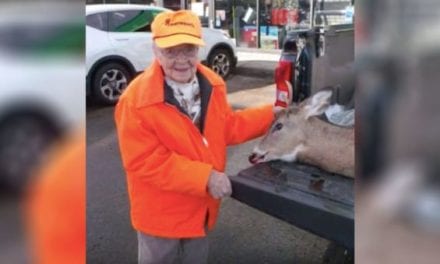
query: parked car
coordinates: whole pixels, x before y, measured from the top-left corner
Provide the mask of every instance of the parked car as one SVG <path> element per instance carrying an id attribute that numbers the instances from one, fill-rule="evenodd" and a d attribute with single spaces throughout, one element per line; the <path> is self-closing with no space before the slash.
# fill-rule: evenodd
<path id="1" fill-rule="evenodd" d="M 53 15 L 49 16 L 43 14 L 48 11 L 42 5 L 30 5 L 10 4 L 3 4 L 0 9 L 0 70 L 2 77 L 0 92 L 0 184 L 6 186 L 8 190 L 20 191 L 29 179 L 32 170 L 37 166 L 42 159 L 46 150 L 58 139 L 70 130 L 85 123 L 84 81 L 84 68 L 83 64 L 84 48 L 84 23 L 81 16 L 74 12 L 75 6 L 68 3 L 58 4 L 54 3 L 51 8 Z"/>
<path id="2" fill-rule="evenodd" d="M 145 5 L 119 4 L 97 4 L 86 6 L 86 75 L 87 94 L 100 103 L 109 104 L 115 104 L 119 97 L 130 81 L 137 73 L 142 71 L 153 61 L 151 23 L 156 15 L 168 9 Z M 199 52 L 200 61 L 211 68 L 225 79 L 233 70 L 237 61 L 235 43 L 220 30 L 203 28 L 203 38 L 206 44 Z"/>

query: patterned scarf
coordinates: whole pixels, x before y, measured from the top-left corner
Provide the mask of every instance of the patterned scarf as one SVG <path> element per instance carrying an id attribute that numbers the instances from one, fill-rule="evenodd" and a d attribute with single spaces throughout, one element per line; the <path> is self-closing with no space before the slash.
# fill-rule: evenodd
<path id="1" fill-rule="evenodd" d="M 196 77 L 188 83 L 182 84 L 183 83 L 178 83 L 166 77 L 165 80 L 170 87 L 172 88 L 174 96 L 181 106 L 186 112 L 191 119 L 194 124 L 199 127 L 200 123 L 201 105 L 200 87 L 199 86 L 198 80 Z"/>

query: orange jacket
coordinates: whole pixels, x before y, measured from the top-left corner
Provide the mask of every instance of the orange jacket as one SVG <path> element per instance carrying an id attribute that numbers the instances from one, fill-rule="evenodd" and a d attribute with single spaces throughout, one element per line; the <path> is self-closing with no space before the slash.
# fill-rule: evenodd
<path id="1" fill-rule="evenodd" d="M 261 135 L 268 129 L 273 119 L 272 106 L 263 107 L 233 112 L 226 101 L 226 90 L 224 81 L 208 68 L 200 64 L 197 67 L 202 98 L 202 134 L 187 116 L 165 100 L 164 76 L 159 63 L 155 60 L 152 65 L 132 82 L 121 97 L 115 111 L 115 118 L 123 164 L 126 172 L 131 209 L 131 220 L 135 229 L 151 235 L 174 238 L 200 237 L 205 235 L 204 227 L 207 216 L 209 230 L 214 226 L 218 213 L 219 201 L 210 196 L 207 190 L 207 182 L 212 168 L 224 172 L 226 157 L 226 146 L 243 142 Z M 203 101 L 203 92 L 208 99 L 205 107 Z"/>
<path id="2" fill-rule="evenodd" d="M 85 133 L 81 132 L 68 139 L 59 146 L 55 148 L 49 156 L 48 163 L 43 166 L 30 185 L 27 197 L 27 228 L 34 259 L 33 263 L 52 264 L 60 263 L 75 264 L 86 263 L 86 183 L 85 154 L 86 150 Z"/>

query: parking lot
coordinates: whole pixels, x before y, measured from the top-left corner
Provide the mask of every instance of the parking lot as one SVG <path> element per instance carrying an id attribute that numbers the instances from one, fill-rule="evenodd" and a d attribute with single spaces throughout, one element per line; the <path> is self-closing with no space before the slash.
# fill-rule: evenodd
<path id="1" fill-rule="evenodd" d="M 136 234 L 130 223 L 127 191 L 125 177 L 121 164 L 113 120 L 113 107 L 105 107 L 89 104 L 87 114 L 87 261 L 91 263 L 137 263 L 137 243 Z M 223 202 L 216 228 L 209 234 L 210 246 L 209 263 L 320 263 L 328 242 L 327 241 L 256 210 L 231 198 L 226 198 Z M 237 70 L 227 81 L 229 101 L 234 108 L 238 108 L 261 103 L 272 103 L 275 90 L 273 86 L 273 71 L 279 54 L 264 55 L 240 53 Z M 228 159 L 226 173 L 232 176 L 250 165 L 247 158 L 255 142 L 248 143 L 228 148 Z"/>

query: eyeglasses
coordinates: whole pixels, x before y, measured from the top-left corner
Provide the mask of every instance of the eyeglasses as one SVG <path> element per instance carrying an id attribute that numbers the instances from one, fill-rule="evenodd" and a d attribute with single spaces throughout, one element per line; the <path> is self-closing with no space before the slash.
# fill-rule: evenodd
<path id="1" fill-rule="evenodd" d="M 198 48 L 197 46 L 189 45 L 188 46 L 176 48 L 176 47 L 161 49 L 160 50 L 162 54 L 163 55 L 169 59 L 175 58 L 180 54 L 182 54 L 187 58 L 196 56 L 198 52 Z"/>

